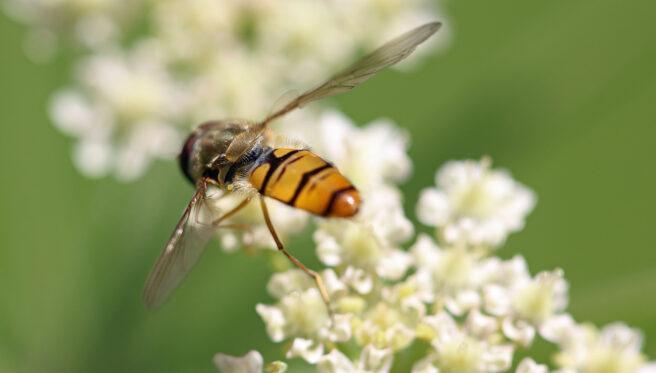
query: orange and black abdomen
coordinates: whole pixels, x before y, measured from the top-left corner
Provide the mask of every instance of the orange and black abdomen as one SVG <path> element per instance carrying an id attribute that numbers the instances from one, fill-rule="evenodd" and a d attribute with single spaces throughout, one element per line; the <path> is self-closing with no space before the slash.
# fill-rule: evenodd
<path id="1" fill-rule="evenodd" d="M 302 209 L 317 215 L 331 217 L 351 217 L 357 213 L 360 203 L 359 193 L 351 183 L 333 166 L 308 150 L 280 148 L 268 151 L 263 155 L 264 159 L 250 174 L 249 181 L 261 194 L 278 200 L 294 207 Z"/>

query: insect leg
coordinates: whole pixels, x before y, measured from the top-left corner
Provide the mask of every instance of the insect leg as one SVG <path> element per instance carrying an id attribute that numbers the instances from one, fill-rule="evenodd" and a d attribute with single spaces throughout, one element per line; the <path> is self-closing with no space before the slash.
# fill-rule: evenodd
<path id="1" fill-rule="evenodd" d="M 212 222 L 213 225 L 218 226 L 223 221 L 236 213 L 240 210 L 247 205 L 250 200 L 250 198 L 246 198 L 238 205 L 231 210 L 227 212 L 220 217 L 216 219 Z"/>
<path id="2" fill-rule="evenodd" d="M 260 197 L 261 205 L 266 224 L 279 250 L 292 261 L 292 263 L 307 274 L 314 279 L 330 314 L 332 318 L 334 316 L 329 297 L 322 280 L 319 274 L 314 271 L 307 268 L 298 260 L 284 249 L 284 247 L 273 227 L 264 198 Z"/>

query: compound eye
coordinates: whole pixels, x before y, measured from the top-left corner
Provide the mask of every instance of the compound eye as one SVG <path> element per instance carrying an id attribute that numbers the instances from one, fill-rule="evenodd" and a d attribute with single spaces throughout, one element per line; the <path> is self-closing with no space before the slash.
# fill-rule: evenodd
<path id="1" fill-rule="evenodd" d="M 185 143 L 179 156 L 180 166 L 182 171 L 189 181 L 193 184 L 196 182 L 190 172 L 191 153 L 194 146 L 198 138 L 198 134 L 194 131 L 187 139 Z"/>

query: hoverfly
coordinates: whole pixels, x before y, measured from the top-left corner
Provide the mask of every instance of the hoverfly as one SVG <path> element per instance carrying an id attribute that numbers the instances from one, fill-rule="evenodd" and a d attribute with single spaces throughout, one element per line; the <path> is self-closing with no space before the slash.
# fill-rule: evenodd
<path id="1" fill-rule="evenodd" d="M 143 299 L 148 308 L 154 308 L 160 305 L 180 283 L 196 263 L 215 230 L 226 226 L 223 222 L 244 207 L 254 198 L 259 198 L 265 222 L 279 250 L 299 268 L 313 278 L 330 312 L 329 298 L 319 275 L 308 268 L 286 251 L 275 230 L 269 215 L 264 197 L 269 197 L 319 216 L 349 218 L 356 214 L 361 203 L 358 191 L 333 165 L 306 149 L 274 148 L 267 128 L 272 121 L 295 109 L 305 105 L 352 89 L 369 79 L 381 70 L 402 60 L 412 53 L 416 47 L 435 33 L 442 26 L 438 21 L 421 26 L 390 41 L 335 75 L 319 86 L 301 95 L 262 121 L 224 120 L 212 121 L 202 124 L 187 138 L 179 158 L 183 174 L 196 186 L 193 196 L 147 280 L 143 294 Z M 208 218 L 207 211 L 212 209 L 206 205 L 206 190 L 211 184 L 225 191 L 241 190 L 246 191 L 244 200 L 235 207 L 219 216 Z"/>

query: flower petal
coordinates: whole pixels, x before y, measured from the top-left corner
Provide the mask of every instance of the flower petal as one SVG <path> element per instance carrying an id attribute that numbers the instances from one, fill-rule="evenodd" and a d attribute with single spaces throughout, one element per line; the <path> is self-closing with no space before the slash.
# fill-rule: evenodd
<path id="1" fill-rule="evenodd" d="M 290 349 L 286 354 L 286 358 L 301 357 L 308 362 L 312 364 L 316 364 L 319 361 L 323 354 L 324 348 L 323 344 L 317 342 L 313 340 L 300 338 L 295 338 Z"/>
<path id="2" fill-rule="evenodd" d="M 317 364 L 317 371 L 320 373 L 355 373 L 356 370 L 351 361 L 343 354 L 337 349 L 333 349 L 330 353 L 325 355 L 320 358 Z"/>
<path id="3" fill-rule="evenodd" d="M 252 350 L 242 357 L 236 357 L 225 355 L 220 353 L 215 355 L 213 361 L 221 373 L 262 373 L 263 359 L 261 355 L 258 351 Z"/>
<path id="4" fill-rule="evenodd" d="M 285 334 L 283 329 L 285 325 L 285 319 L 282 312 L 278 307 L 265 305 L 263 304 L 257 304 L 256 307 L 256 311 L 264 321 L 266 325 L 267 332 L 272 341 L 276 342 L 280 342 L 285 338 Z"/>
<path id="5" fill-rule="evenodd" d="M 524 358 L 519 364 L 516 370 L 516 373 L 548 373 L 548 369 L 546 365 L 541 364 L 537 364 L 533 359 L 529 358 Z"/>
<path id="6" fill-rule="evenodd" d="M 376 373 L 385 373 L 390 370 L 393 360 L 393 352 L 391 348 L 382 349 L 378 349 L 370 345 L 366 345 L 361 354 L 359 365 L 360 370 Z"/>

